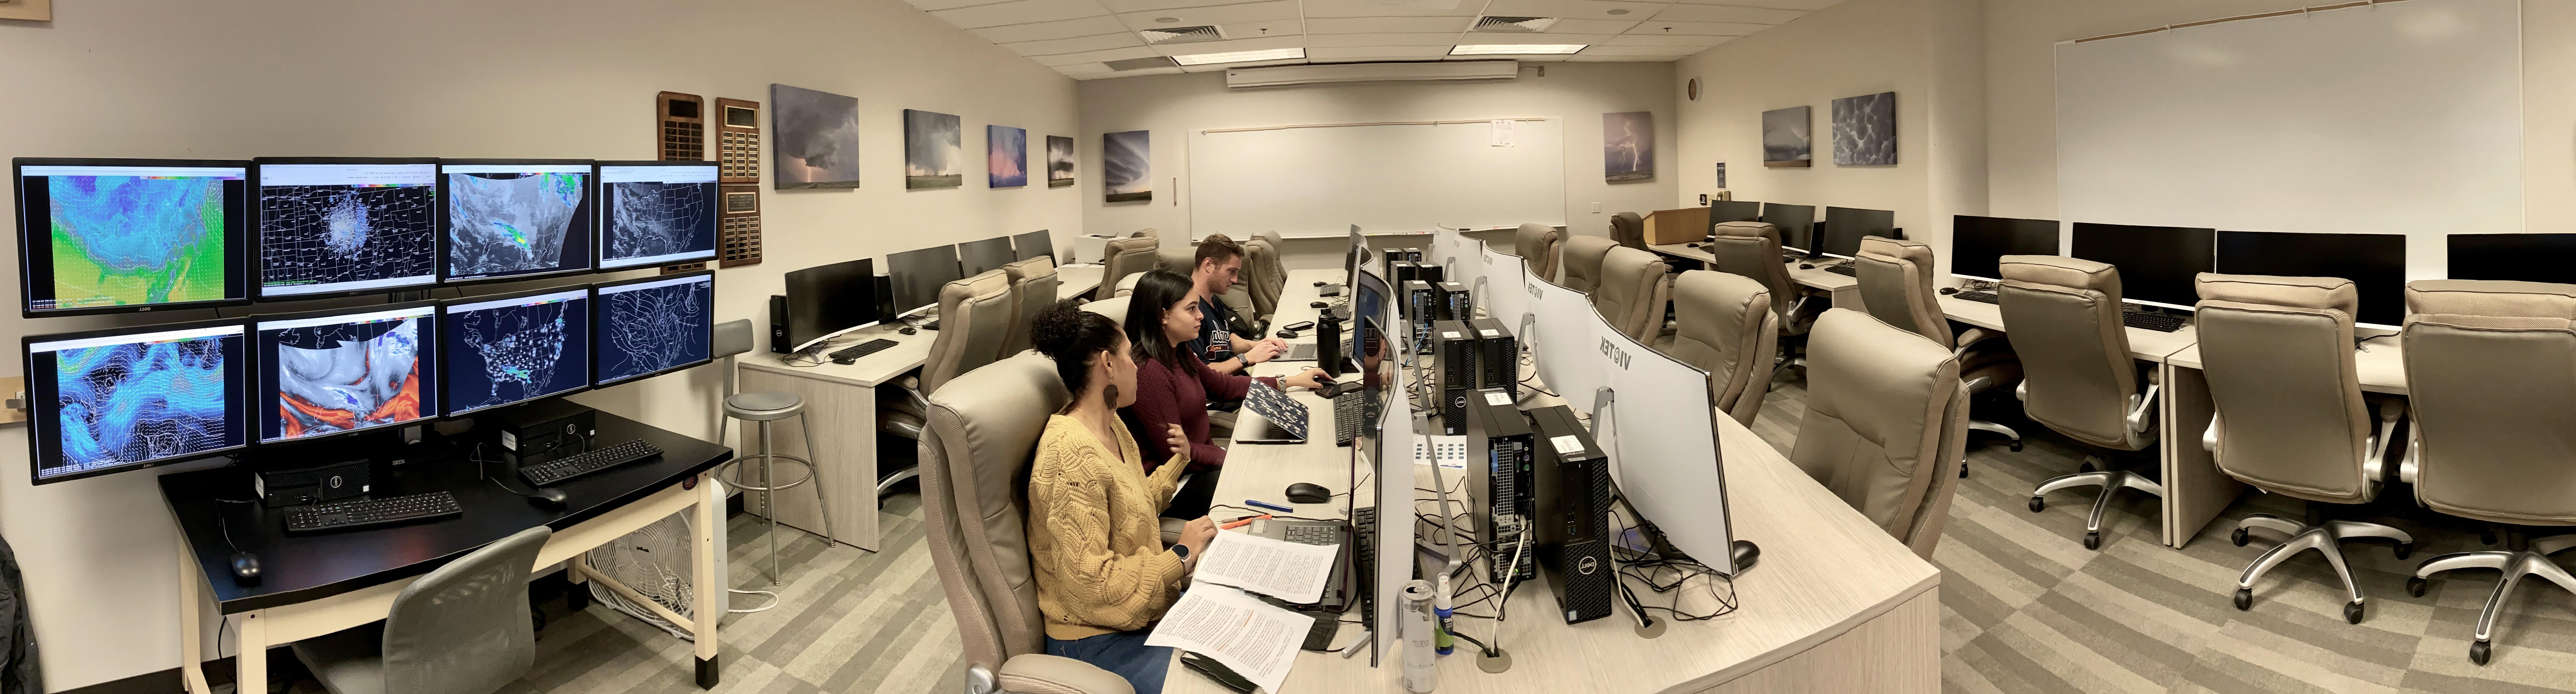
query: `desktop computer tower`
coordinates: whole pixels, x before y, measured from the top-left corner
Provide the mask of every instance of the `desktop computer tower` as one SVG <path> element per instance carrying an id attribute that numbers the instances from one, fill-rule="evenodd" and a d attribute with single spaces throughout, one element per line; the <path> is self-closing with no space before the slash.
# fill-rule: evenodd
<path id="1" fill-rule="evenodd" d="M 1390 268 L 1394 263 L 1408 261 L 1410 258 L 1403 249 L 1393 248 L 1381 249 L 1383 260 Z"/>
<path id="2" fill-rule="evenodd" d="M 1434 323 L 1431 339 L 1434 349 L 1435 366 L 1433 376 L 1443 436 L 1465 434 L 1465 409 L 1472 393 L 1479 388 L 1480 371 L 1477 364 L 1481 343 L 1474 331 L 1462 321 L 1441 320 Z"/>
<path id="3" fill-rule="evenodd" d="M 1490 583 L 1525 582 L 1536 578 L 1535 550 L 1520 546 L 1534 507 L 1527 491 L 1532 487 L 1533 437 L 1527 418 L 1516 406 L 1512 395 L 1499 389 L 1486 388 L 1471 392 L 1465 408 L 1466 436 L 1470 450 L 1466 484 L 1471 525 L 1477 545 L 1488 548 Z"/>
<path id="4" fill-rule="evenodd" d="M 895 293 L 893 288 L 891 275 L 876 275 L 873 280 L 873 296 L 876 306 L 876 316 L 880 322 L 888 322 L 896 320 L 896 313 L 899 309 L 895 305 Z"/>
<path id="5" fill-rule="evenodd" d="M 1389 263 L 1390 271 L 1399 284 L 1419 280 L 1419 265 L 1409 261 L 1398 260 Z"/>
<path id="6" fill-rule="evenodd" d="M 1419 281 L 1402 282 L 1402 314 L 1411 326 L 1413 350 L 1414 354 L 1428 354 L 1431 350 L 1430 334 L 1433 322 L 1442 318 L 1438 315 L 1437 290 L 1432 285 Z"/>
<path id="7" fill-rule="evenodd" d="M 1475 308 L 1471 291 L 1463 283 L 1431 281 L 1439 298 L 1441 318 L 1451 320 L 1468 321 L 1474 318 Z"/>
<path id="8" fill-rule="evenodd" d="M 1516 339 L 1500 321 L 1490 317 L 1482 317 L 1467 321 L 1467 325 L 1476 332 L 1480 340 L 1479 367 L 1479 387 L 1502 390 L 1516 399 L 1519 395 L 1519 346 Z"/>
<path id="9" fill-rule="evenodd" d="M 790 342 L 789 330 L 790 314 L 787 299 L 785 295 L 772 295 L 769 299 L 769 350 L 776 353 L 789 353 L 795 348 Z"/>
<path id="10" fill-rule="evenodd" d="M 1570 409 L 1562 405 L 1529 411 L 1536 453 L 1533 461 L 1534 547 L 1540 570 L 1545 573 L 1562 616 L 1569 625 L 1611 615 L 1617 580 L 1607 522 L 1611 493 L 1607 457 Z"/>
<path id="11" fill-rule="evenodd" d="M 1437 285 L 1443 282 L 1445 273 L 1445 268 L 1437 264 L 1416 261 L 1417 269 L 1417 278 L 1430 283 Z"/>
<path id="12" fill-rule="evenodd" d="M 1423 261 L 1423 254 L 1421 249 L 1417 247 L 1404 248 L 1405 260 L 1419 264 Z"/>

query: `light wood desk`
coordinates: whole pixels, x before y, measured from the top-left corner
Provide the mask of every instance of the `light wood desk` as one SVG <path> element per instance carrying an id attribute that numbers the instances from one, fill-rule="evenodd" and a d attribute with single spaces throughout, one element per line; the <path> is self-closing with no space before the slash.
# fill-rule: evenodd
<path id="1" fill-rule="evenodd" d="M 1854 277 L 1841 275 L 1825 269 L 1826 265 L 1841 261 L 1831 258 L 1820 258 L 1811 263 L 1817 266 L 1808 270 L 1797 267 L 1802 263 L 1785 263 L 1790 279 L 1800 285 L 1816 289 L 1830 295 L 1834 306 L 1863 311 L 1862 299 L 1858 290 L 1858 280 Z M 1697 262 L 1706 265 L 1714 265 L 1713 254 L 1702 248 L 1685 243 L 1652 245 L 1648 249 L 1668 256 Z"/>
<path id="2" fill-rule="evenodd" d="M 1099 264 L 1058 266 L 1057 270 L 1059 286 L 1057 295 L 1059 299 L 1085 296 L 1098 287 L 1105 268 Z"/>
<path id="3" fill-rule="evenodd" d="M 2202 448 L 2201 439 L 2215 413 L 2201 361 L 2200 348 L 2195 344 L 2165 359 L 2165 452 L 2166 496 L 2164 502 L 2167 545 L 2179 549 L 2238 498 L 2247 486 L 2216 468 L 2212 453 Z M 2402 349 L 2396 336 L 2368 340 L 2356 353 L 2356 373 L 2364 391 L 2402 395 L 2407 393 Z"/>
<path id="4" fill-rule="evenodd" d="M 1466 644 L 1439 663 L 1441 692 L 1732 692 L 1811 691 L 1930 692 L 1939 690 L 1939 572 L 1845 504 L 1731 418 L 1718 417 L 1720 447 L 1736 533 L 1764 548 L 1759 563 L 1734 582 L 1741 608 L 1732 614 L 1701 622 L 1663 622 L 1669 629 L 1657 639 L 1640 638 L 1625 607 L 1606 618 L 1569 626 L 1555 615 L 1545 578 L 1516 590 L 1498 637 L 1515 664 L 1501 675 L 1481 672 L 1474 647 Z M 1218 503 L 1282 499 L 1285 486 L 1302 480 L 1346 492 L 1353 479 L 1351 451 L 1322 440 L 1294 446 L 1242 445 L 1233 447 L 1215 497 Z M 1282 692 L 1401 692 L 1400 665 L 1390 659 L 1371 669 L 1364 654 L 1346 660 L 1336 653 L 1302 652 Z M 1312 282 L 1339 271 L 1292 271 L 1280 320 L 1309 318 L 1315 298 Z M 1223 692 L 1212 682 L 1174 663 L 1165 690 L 1180 694 Z M 1330 431 L 1332 408 L 1312 393 L 1292 395 L 1312 408 L 1312 430 Z M 1497 626 L 1489 620 L 1459 619 L 1460 631 L 1487 641 Z M 1264 375 L 1290 372 L 1305 365 L 1274 362 L 1254 369 Z M 1357 638 L 1359 625 L 1345 624 L 1334 645 L 1343 646 Z M 1304 514 L 1330 518 L 1338 509 L 1300 508 Z M 1427 488 L 1429 468 L 1411 466 Z M 1665 596 L 1648 593 L 1640 599 L 1659 605 Z"/>

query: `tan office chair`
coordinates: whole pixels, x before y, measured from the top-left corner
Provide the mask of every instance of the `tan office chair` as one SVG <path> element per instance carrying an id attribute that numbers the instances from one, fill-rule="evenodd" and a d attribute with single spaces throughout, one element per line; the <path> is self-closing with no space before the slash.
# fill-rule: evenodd
<path id="1" fill-rule="evenodd" d="M 1158 247 L 1156 253 L 1156 266 L 1186 277 L 1192 275 L 1195 268 L 1195 243 L 1178 247 Z"/>
<path id="2" fill-rule="evenodd" d="M 530 671 L 536 651 L 528 587 L 534 561 L 551 536 L 549 528 L 539 525 L 489 543 L 416 579 L 398 593 L 386 620 L 294 642 L 290 650 L 332 694 L 481 694 L 498 691 Z"/>
<path id="3" fill-rule="evenodd" d="M 2024 378 L 2017 391 L 2028 417 L 2095 449 L 2078 473 L 2052 479 L 2036 487 L 2028 504 L 2033 513 L 2044 510 L 2047 492 L 2086 486 L 2101 486 L 2086 525 L 2085 548 L 2098 550 L 2103 517 L 2116 490 L 2127 488 L 2162 497 L 2160 484 L 2136 473 L 2112 469 L 2108 451 L 2141 451 L 2156 442 L 2153 414 L 2158 387 L 2154 371 L 2146 370 L 2148 388 L 2139 393 L 2140 368 L 2130 356 L 2121 311 L 2118 269 L 2108 264 L 2062 256 L 2012 255 L 2000 258 L 2003 283 L 1998 292 L 2001 316 L 2023 366 Z"/>
<path id="4" fill-rule="evenodd" d="M 1523 223 L 1515 234 L 1515 253 L 1523 259 L 1532 274 L 1552 282 L 1559 281 L 1557 273 L 1559 237 L 1557 230 L 1547 225 L 1532 223 Z"/>
<path id="5" fill-rule="evenodd" d="M 1117 283 L 1115 287 L 1107 295 L 1112 298 L 1126 296 L 1132 293 L 1141 278 L 1146 273 L 1138 272 L 1127 275 Z"/>
<path id="6" fill-rule="evenodd" d="M 1771 309 L 1768 289 L 1749 278 L 1728 273 L 1695 270 L 1680 273 L 1672 283 L 1676 333 L 1665 351 L 1675 358 L 1710 373 L 1712 403 L 1717 412 L 1750 427 L 1770 386 L 1770 365 L 1776 345 L 1778 319 Z"/>
<path id="7" fill-rule="evenodd" d="M 1276 232 L 1256 232 L 1245 246 L 1247 256 L 1241 286 L 1249 298 L 1252 318 L 1266 330 L 1275 315 L 1286 284 L 1286 272 L 1282 258 L 1282 241 Z"/>
<path id="8" fill-rule="evenodd" d="M 998 269 L 944 284 L 940 293 L 939 329 L 919 374 L 897 380 L 900 399 L 880 399 L 880 409 L 887 413 L 881 431 L 920 441 L 928 407 L 927 396 L 941 390 L 948 381 L 1000 358 L 1016 309 L 1008 274 Z M 881 497 L 899 482 L 915 477 L 917 466 L 899 464 L 879 467 L 878 492 Z"/>
<path id="9" fill-rule="evenodd" d="M 1128 277 L 1142 273 L 1153 268 L 1157 261 L 1159 239 L 1149 229 L 1129 237 L 1111 240 L 1105 243 L 1102 282 L 1102 287 L 1118 287 Z"/>
<path id="10" fill-rule="evenodd" d="M 1114 321 L 1122 324 L 1131 298 L 1125 295 L 1111 298 L 1088 302 L 1081 305 L 1081 309 L 1109 317 Z"/>
<path id="11" fill-rule="evenodd" d="M 1032 348 L 1030 327 L 1036 315 L 1057 301 L 1060 283 L 1052 257 L 1039 257 L 1007 264 L 1002 268 L 1009 280 L 1013 291 L 1015 308 L 998 359 Z"/>
<path id="12" fill-rule="evenodd" d="M 1592 305 L 1614 328 L 1642 344 L 1652 345 L 1660 334 L 1671 291 L 1670 267 L 1659 254 L 1612 246 L 1602 264 L 1604 284 L 1591 293 Z"/>
<path id="13" fill-rule="evenodd" d="M 2576 285 L 2497 281 L 2425 280 L 2407 284 L 2408 317 L 2400 334 L 2414 424 L 2400 478 L 2413 484 L 2418 503 L 2440 513 L 2489 523 L 2562 528 L 2576 524 L 2576 458 L 2576 370 Z M 2469 656 L 2478 664 L 2488 663 L 2496 619 L 2524 577 L 2536 575 L 2567 590 L 2576 591 L 2576 578 L 2548 556 L 2576 545 L 2576 534 L 2531 538 L 2526 551 L 2481 551 L 2447 554 L 2422 561 L 2406 584 L 2409 594 L 2422 597 L 2433 574 L 2456 569 L 2496 569 L 2503 572 L 2476 624 Z"/>
<path id="14" fill-rule="evenodd" d="M 2221 471 L 2261 490 L 2311 503 L 2311 516 L 2319 516 L 2320 504 L 2366 504 L 2375 498 L 2385 478 L 2384 452 L 2400 410 L 2394 400 L 2381 403 L 2378 432 L 2373 433 L 2356 369 L 2352 335 L 2359 300 L 2352 281 L 2335 278 L 2202 274 L 2197 277 L 2195 316 L 2202 367 L 2216 412 L 2200 438 Z M 2339 544 L 2342 540 L 2361 537 L 2394 539 L 2399 560 L 2411 554 L 2412 537 L 2386 525 L 2331 519 L 2315 525 L 2259 514 L 2241 521 L 2230 537 L 2236 546 L 2248 544 L 2250 528 L 2282 533 L 2288 538 L 2259 556 L 2240 574 L 2233 600 L 2238 610 L 2250 609 L 2253 583 L 2280 562 L 2311 548 L 2320 552 L 2343 582 L 2349 597 L 2342 614 L 2354 624 L 2364 617 L 2365 596 L 2353 578 Z"/>
<path id="15" fill-rule="evenodd" d="M 1968 396 L 1959 379 L 1959 360 L 1947 347 L 1850 309 L 1832 309 L 1818 320 L 1810 344 L 1808 402 L 1790 460 L 1923 558 L 1932 557 L 1960 478 L 1955 472 L 1963 457 Z"/>
<path id="16" fill-rule="evenodd" d="M 1634 212 L 1621 212 L 1611 217 L 1609 237 L 1619 245 L 1639 250 L 1646 250 L 1642 215 Z"/>
<path id="17" fill-rule="evenodd" d="M 1604 237 L 1586 236 L 1575 236 L 1561 242 L 1559 253 L 1563 286 L 1577 291 L 1592 292 L 1601 285 L 1602 264 L 1612 249 L 1621 247 L 1616 242 Z"/>
<path id="18" fill-rule="evenodd" d="M 1951 347 L 1962 360 L 1963 380 L 1972 397 L 1981 392 L 2017 384 L 2022 376 L 2019 362 L 2002 334 L 1973 327 L 1954 336 L 1947 317 L 1940 307 L 1933 284 L 1935 263 L 1931 247 L 1919 242 L 1872 236 L 1863 238 L 1854 263 L 1858 285 L 1866 310 L 1873 316 L 1893 326 L 1916 333 Z M 1970 428 L 2006 435 L 2014 452 L 2022 449 L 2021 436 L 2010 427 L 1971 417 Z"/>
<path id="19" fill-rule="evenodd" d="M 1803 366 L 1804 360 L 1794 354 L 1798 336 L 1805 334 L 1815 318 L 1804 287 L 1791 280 L 1782 256 L 1778 226 L 1761 222 L 1728 222 L 1714 225 L 1712 237 L 1702 246 L 1713 256 L 1712 270 L 1748 277 L 1764 285 L 1769 291 L 1783 344 L 1777 352 L 1779 359 L 1772 376 L 1793 367 Z"/>
<path id="20" fill-rule="evenodd" d="M 1027 508 L 1021 478 L 1050 415 L 1070 401 L 1051 359 L 1025 352 L 964 376 L 930 398 L 930 430 L 920 444 L 922 503 L 931 558 L 958 627 L 969 693 L 984 694 L 1007 691 L 1034 694 L 1132 694 L 1133 688 L 1118 675 L 1077 660 L 1047 655 L 1026 536 Z"/>

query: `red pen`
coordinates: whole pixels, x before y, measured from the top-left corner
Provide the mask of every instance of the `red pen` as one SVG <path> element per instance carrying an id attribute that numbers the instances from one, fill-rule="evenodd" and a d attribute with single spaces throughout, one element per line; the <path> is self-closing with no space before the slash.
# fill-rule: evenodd
<path id="1" fill-rule="evenodd" d="M 1274 518 L 1269 514 L 1261 514 L 1263 515 L 1250 516 L 1239 519 L 1220 526 L 1220 530 L 1232 530 L 1249 524 L 1257 520 L 1266 520 Z"/>

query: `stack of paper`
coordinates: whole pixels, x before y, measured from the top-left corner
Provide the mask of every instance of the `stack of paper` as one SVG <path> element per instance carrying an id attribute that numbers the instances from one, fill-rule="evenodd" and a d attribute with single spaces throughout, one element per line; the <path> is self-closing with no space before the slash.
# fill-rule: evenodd
<path id="1" fill-rule="evenodd" d="M 1300 647 L 1313 622 L 1313 618 L 1267 604 L 1240 591 L 1220 586 L 1206 585 L 1191 588 L 1174 604 L 1148 638 L 1147 645 L 1171 647 L 1208 656 L 1270 692 L 1275 693 L 1293 665 Z"/>
<path id="2" fill-rule="evenodd" d="M 1313 603 L 1319 599 L 1338 557 L 1338 545 L 1314 545 L 1293 543 L 1236 532 L 1218 532 L 1194 572 L 1194 581 L 1218 583 L 1269 595 L 1294 603 Z"/>

